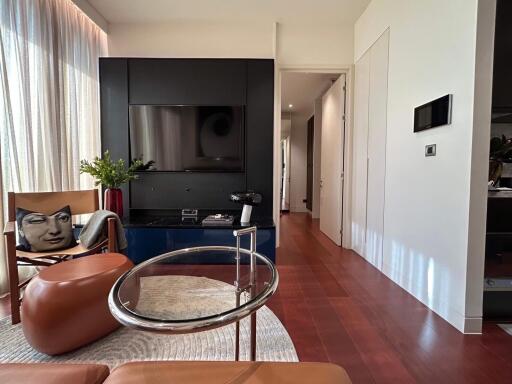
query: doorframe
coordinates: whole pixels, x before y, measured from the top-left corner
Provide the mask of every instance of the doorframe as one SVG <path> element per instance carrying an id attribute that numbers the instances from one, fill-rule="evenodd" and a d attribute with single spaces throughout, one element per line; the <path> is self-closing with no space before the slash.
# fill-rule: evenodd
<path id="1" fill-rule="evenodd" d="M 314 168 L 314 143 L 315 127 L 314 123 L 316 111 L 314 110 L 312 116 L 307 120 L 306 143 L 306 209 L 311 211 L 313 214 L 313 206 L 314 182 L 313 178 Z"/>
<path id="2" fill-rule="evenodd" d="M 282 177 L 283 175 L 281 172 L 280 182 L 282 186 L 280 184 L 280 189 L 283 188 L 283 193 L 280 199 L 280 213 L 284 211 L 283 206 L 288 197 L 288 207 L 287 211 L 289 211 L 290 205 L 290 199 L 289 201 L 290 196 L 289 191 L 290 193 L 290 179 L 289 175 L 290 159 L 290 138 L 289 136 L 284 139 L 281 139 L 280 143 L 281 149 L 280 153 L 285 155 L 286 160 L 280 164 L 285 164 L 284 168 L 286 171 L 286 177 Z M 282 172 L 283 168 L 281 165 L 280 169 Z M 283 152 L 283 144 L 285 148 Z"/>
<path id="3" fill-rule="evenodd" d="M 274 220 L 276 227 L 276 246 L 279 246 L 280 230 L 280 212 L 275 208 L 279 206 L 280 185 L 281 171 L 280 167 L 281 161 L 280 141 L 281 133 L 281 113 L 282 109 L 281 96 L 281 91 L 282 73 L 287 72 L 310 73 L 322 73 L 345 74 L 346 80 L 345 101 L 346 99 L 345 114 L 344 168 L 342 215 L 342 247 L 351 249 L 351 207 L 350 203 L 351 199 L 352 175 L 352 147 L 353 125 L 353 106 L 354 66 L 353 64 L 337 67 L 323 66 L 319 65 L 313 66 L 279 66 L 276 62 L 275 67 L 275 77 L 274 82 L 275 86 L 274 119 L 274 164 L 279 166 L 274 166 Z"/>

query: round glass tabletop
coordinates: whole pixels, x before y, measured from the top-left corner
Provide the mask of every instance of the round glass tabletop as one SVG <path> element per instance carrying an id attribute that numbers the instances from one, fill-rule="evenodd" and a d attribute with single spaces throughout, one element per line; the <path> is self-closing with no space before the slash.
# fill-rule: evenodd
<path id="1" fill-rule="evenodd" d="M 241 248 L 237 258 L 237 247 L 210 246 L 182 249 L 158 256 L 136 266 L 119 278 L 111 290 L 109 298 L 109 306 L 114 317 L 124 325 L 144 330 L 168 333 L 187 333 L 219 327 L 239 320 L 259 309 L 277 289 L 278 281 L 278 273 L 273 263 L 266 257 L 255 252 L 252 259 L 250 250 Z"/>

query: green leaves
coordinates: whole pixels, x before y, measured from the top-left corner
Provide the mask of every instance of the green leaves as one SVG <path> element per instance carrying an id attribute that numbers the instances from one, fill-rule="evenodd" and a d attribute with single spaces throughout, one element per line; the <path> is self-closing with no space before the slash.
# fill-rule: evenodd
<path id="1" fill-rule="evenodd" d="M 507 138 L 503 134 L 502 137 L 495 137 L 491 138 L 490 145 L 490 158 L 497 161 L 503 161 L 512 160 L 512 138 Z"/>
<path id="2" fill-rule="evenodd" d="M 512 162 L 512 138 L 507 138 L 504 134 L 500 137 L 492 137 L 490 141 L 490 150 L 489 173 L 488 179 L 491 181 L 493 186 L 496 186 L 502 175 L 503 169 L 503 163 L 508 163 Z"/>
<path id="3" fill-rule="evenodd" d="M 116 163 L 112 159 L 108 150 L 103 154 L 103 158 L 95 157 L 93 161 L 81 160 L 80 165 L 80 173 L 85 173 L 91 175 L 95 180 L 96 187 L 100 184 L 107 188 L 118 188 L 123 184 L 137 178 L 135 171 L 143 165 L 142 161 L 138 160 L 134 160 L 130 166 L 131 167 L 126 168 L 124 160 L 120 158 Z"/>

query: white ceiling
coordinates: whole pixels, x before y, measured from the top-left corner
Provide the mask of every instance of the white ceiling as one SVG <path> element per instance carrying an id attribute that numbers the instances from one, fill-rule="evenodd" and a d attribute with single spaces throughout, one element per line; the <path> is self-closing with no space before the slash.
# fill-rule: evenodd
<path id="1" fill-rule="evenodd" d="M 369 4 L 370 0 L 215 0 L 86 0 L 110 23 L 133 23 L 164 22 L 174 20 L 179 20 L 254 21 L 267 21 L 313 23 L 349 23 L 353 24 Z"/>
<path id="2" fill-rule="evenodd" d="M 281 86 L 281 106 L 282 112 L 312 113 L 315 99 L 322 95 L 331 85 L 333 80 L 337 79 L 340 75 L 336 74 L 292 72 L 291 72 L 283 72 Z M 293 108 L 289 108 L 289 104 L 293 104 Z"/>

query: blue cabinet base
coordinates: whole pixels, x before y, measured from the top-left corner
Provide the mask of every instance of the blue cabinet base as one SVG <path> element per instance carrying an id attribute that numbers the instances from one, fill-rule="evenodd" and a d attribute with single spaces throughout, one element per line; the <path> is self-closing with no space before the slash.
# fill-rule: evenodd
<path id="1" fill-rule="evenodd" d="M 127 256 L 136 264 L 140 263 L 158 255 L 175 250 L 186 248 L 201 246 L 212 246 L 216 245 L 229 246 L 236 246 L 236 240 L 233 235 L 233 228 L 162 228 L 139 227 L 127 227 L 125 230 L 128 243 Z M 275 227 L 258 229 L 257 236 L 257 251 L 266 256 L 275 263 L 275 248 L 276 244 L 275 233 Z M 249 249 L 249 237 L 243 237 L 241 243 L 241 247 Z"/>

